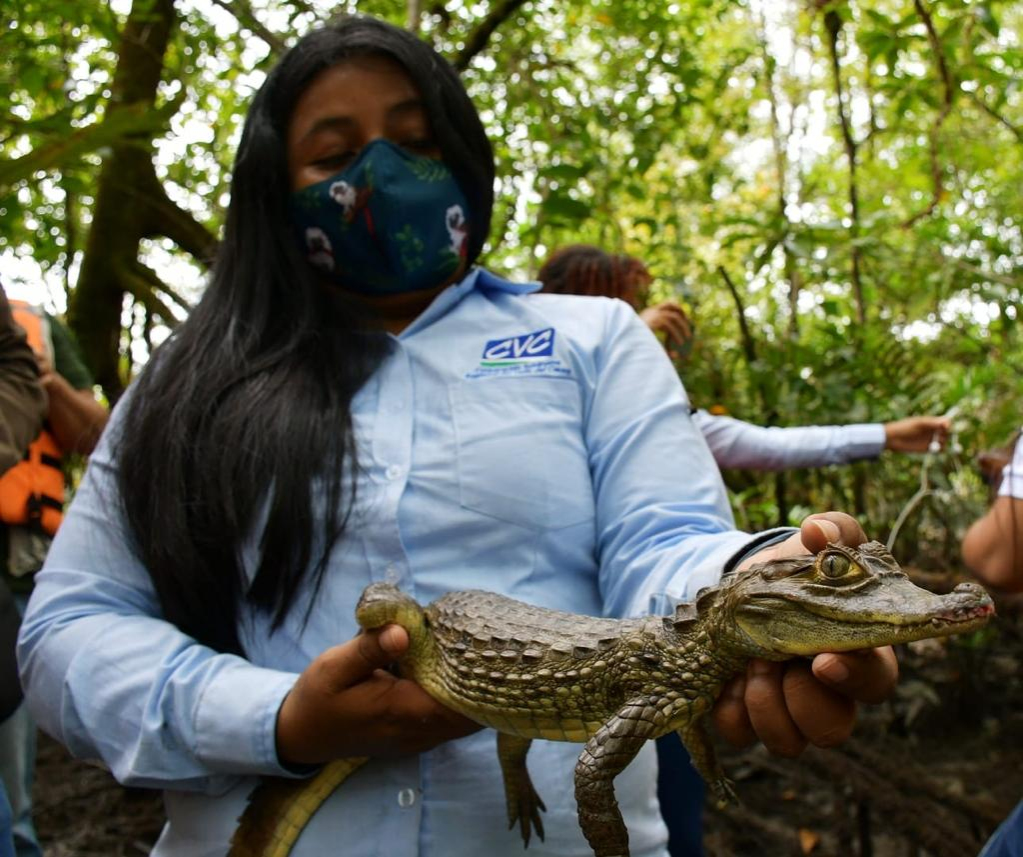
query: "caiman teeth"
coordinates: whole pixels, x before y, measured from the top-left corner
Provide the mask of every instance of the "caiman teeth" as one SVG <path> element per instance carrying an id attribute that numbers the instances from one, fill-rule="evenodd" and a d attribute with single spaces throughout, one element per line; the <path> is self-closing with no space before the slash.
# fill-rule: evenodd
<path id="1" fill-rule="evenodd" d="M 938 626 L 943 624 L 969 621 L 994 615 L 994 605 L 990 602 L 978 604 L 956 606 L 932 617 L 930 621 L 932 625 Z"/>

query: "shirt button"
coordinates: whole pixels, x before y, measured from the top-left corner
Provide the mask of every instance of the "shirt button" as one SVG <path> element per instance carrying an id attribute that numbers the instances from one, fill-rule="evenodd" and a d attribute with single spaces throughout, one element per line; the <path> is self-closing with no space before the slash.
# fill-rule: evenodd
<path id="1" fill-rule="evenodd" d="M 402 469 L 399 465 L 393 464 L 388 466 L 385 472 L 388 479 L 393 480 L 397 479 L 402 473 Z"/>
<path id="2" fill-rule="evenodd" d="M 397 801 L 400 808 L 408 808 L 414 805 L 416 798 L 415 791 L 409 787 L 398 791 Z"/>

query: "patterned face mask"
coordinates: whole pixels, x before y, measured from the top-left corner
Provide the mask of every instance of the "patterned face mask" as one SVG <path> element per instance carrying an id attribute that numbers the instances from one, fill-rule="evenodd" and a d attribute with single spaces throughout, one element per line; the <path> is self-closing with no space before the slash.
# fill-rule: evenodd
<path id="1" fill-rule="evenodd" d="M 336 284 L 348 290 L 368 295 L 392 294 L 434 288 L 450 278 L 467 255 L 468 204 L 450 170 L 439 160 L 411 154 L 382 138 L 366 145 L 353 163 L 333 177 L 292 193 L 290 213 L 308 260 Z"/>

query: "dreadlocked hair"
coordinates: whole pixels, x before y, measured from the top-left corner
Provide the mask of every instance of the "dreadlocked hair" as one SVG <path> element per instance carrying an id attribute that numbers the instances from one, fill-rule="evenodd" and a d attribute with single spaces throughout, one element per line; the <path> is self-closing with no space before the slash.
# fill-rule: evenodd
<path id="1" fill-rule="evenodd" d="M 610 297 L 621 299 L 634 304 L 637 284 L 650 280 L 650 275 L 645 265 L 639 260 L 625 254 L 610 254 L 593 245 L 577 244 L 564 247 L 554 252 L 540 269 L 536 278 L 543 284 L 542 291 L 547 293 Z"/>

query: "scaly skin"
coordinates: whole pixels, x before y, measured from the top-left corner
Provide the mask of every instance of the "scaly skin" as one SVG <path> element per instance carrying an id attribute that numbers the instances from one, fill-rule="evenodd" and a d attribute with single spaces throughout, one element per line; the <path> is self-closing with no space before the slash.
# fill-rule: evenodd
<path id="1" fill-rule="evenodd" d="M 718 586 L 702 591 L 694 604 L 681 605 L 673 616 L 623 620 L 588 617 L 535 607 L 492 593 L 476 591 L 451 592 L 424 608 L 388 583 L 367 587 L 355 613 L 361 626 L 370 629 L 394 622 L 407 629 L 411 642 L 399 668 L 445 705 L 498 732 L 498 754 L 505 785 L 509 826 L 517 825 L 527 846 L 533 831 L 542 839 L 541 804 L 525 765 L 530 742 L 537 738 L 585 743 L 574 772 L 580 824 L 596 857 L 628 857 L 628 834 L 614 795 L 613 782 L 647 740 L 675 731 L 719 800 L 734 800 L 733 789 L 717 761 L 705 721 L 723 684 L 754 658 L 782 661 L 797 656 L 846 651 L 966 632 L 980 627 L 994 614 L 991 600 L 980 586 L 965 584 L 943 597 L 914 586 L 882 545 L 872 542 L 855 549 L 833 544 L 817 555 L 771 562 L 725 576 Z M 317 793 L 291 800 L 289 816 L 278 826 L 291 837 L 284 851 L 271 835 L 274 850 L 252 850 L 255 824 L 270 828 L 259 786 L 233 840 L 231 857 L 285 857 L 293 842 L 299 804 L 311 815 L 330 792 L 321 783 L 343 780 L 351 760 L 341 760 L 326 767 Z"/>

